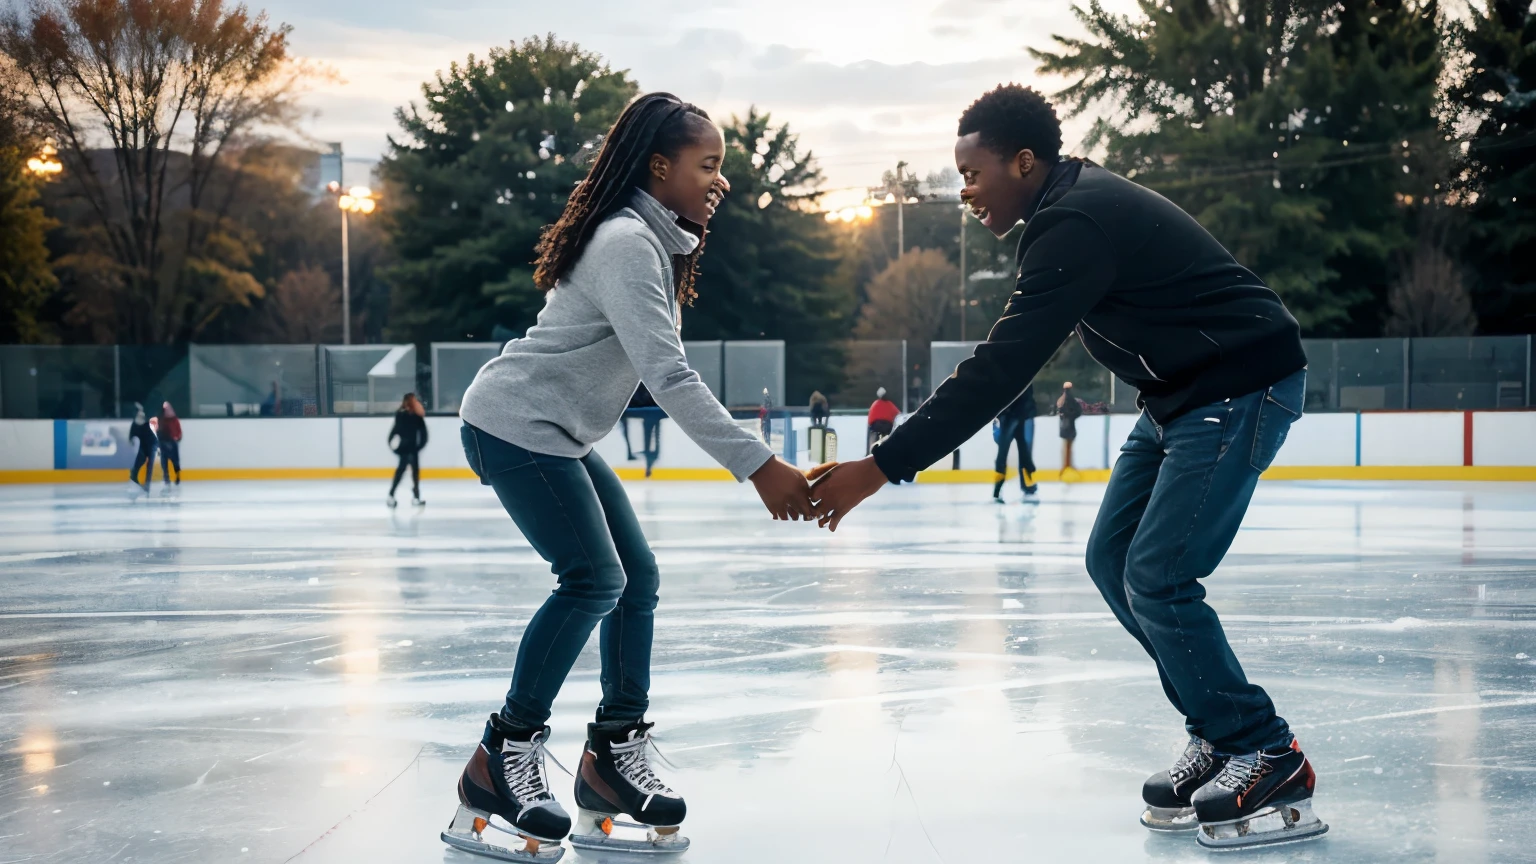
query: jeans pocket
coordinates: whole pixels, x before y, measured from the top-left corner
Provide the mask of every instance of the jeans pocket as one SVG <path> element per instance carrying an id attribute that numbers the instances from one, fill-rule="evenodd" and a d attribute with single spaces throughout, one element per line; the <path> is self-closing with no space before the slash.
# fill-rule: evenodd
<path id="1" fill-rule="evenodd" d="M 479 479 L 482 485 L 490 485 L 485 473 L 483 460 L 476 430 L 466 423 L 461 425 L 461 440 L 469 466 Z"/>
<path id="2" fill-rule="evenodd" d="M 1250 460 L 1251 466 L 1261 473 L 1269 468 L 1285 441 L 1290 427 L 1300 416 L 1300 411 L 1291 409 L 1275 398 L 1274 388 L 1267 388 L 1260 402 Z"/>

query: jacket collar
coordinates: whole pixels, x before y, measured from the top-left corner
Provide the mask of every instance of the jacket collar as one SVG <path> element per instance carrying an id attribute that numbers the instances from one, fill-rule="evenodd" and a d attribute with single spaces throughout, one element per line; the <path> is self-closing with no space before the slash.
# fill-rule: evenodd
<path id="1" fill-rule="evenodd" d="M 642 189 L 636 189 L 628 207 L 637 213 L 658 238 L 669 255 L 686 255 L 691 253 L 699 246 L 700 239 L 677 224 L 677 216 L 662 205 L 659 201 Z"/>
<path id="2" fill-rule="evenodd" d="M 1074 185 L 1084 163 L 1074 159 L 1062 159 L 1052 166 L 1029 208 L 1025 221 L 1033 217 L 1041 209 L 1055 203 Z"/>

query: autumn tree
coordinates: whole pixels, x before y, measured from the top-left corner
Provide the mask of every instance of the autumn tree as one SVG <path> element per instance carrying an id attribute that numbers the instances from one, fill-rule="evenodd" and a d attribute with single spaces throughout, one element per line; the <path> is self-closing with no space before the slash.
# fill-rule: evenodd
<path id="1" fill-rule="evenodd" d="M 23 104 L 16 96 L 18 82 L 12 68 L 0 57 L 0 342 L 36 343 L 50 340 L 55 334 L 40 316 L 43 306 L 56 286 L 56 279 L 50 267 L 45 235 L 53 224 L 37 203 L 39 179 L 27 168 L 27 161 L 38 154 L 42 142 L 26 119 Z"/>
<path id="2" fill-rule="evenodd" d="M 241 190 L 230 178 L 232 154 L 260 131 L 293 118 L 295 89 L 308 70 L 289 56 L 288 28 L 242 6 L 227 7 L 219 0 L 41 0 L 0 20 L 0 49 L 15 61 L 29 113 L 46 133 L 58 139 L 65 167 L 62 182 L 79 210 L 76 252 L 59 264 L 78 297 L 73 315 L 93 321 L 96 332 L 121 342 L 170 343 L 195 338 L 228 308 L 248 305 L 262 294 L 262 285 L 249 274 L 253 240 L 227 217 Z"/>

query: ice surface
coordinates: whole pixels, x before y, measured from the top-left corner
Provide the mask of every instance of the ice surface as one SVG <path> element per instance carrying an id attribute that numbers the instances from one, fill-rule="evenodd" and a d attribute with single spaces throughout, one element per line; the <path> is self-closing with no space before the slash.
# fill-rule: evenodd
<path id="1" fill-rule="evenodd" d="M 472 862 L 437 839 L 455 810 L 454 780 L 485 719 L 504 693 L 522 627 L 553 581 L 485 487 L 429 481 L 426 511 L 386 510 L 377 482 L 187 483 L 175 496 L 138 499 L 104 486 L 0 486 L 0 862 Z M 883 491 L 833 534 L 767 519 L 748 486 L 653 483 L 630 488 L 663 570 L 652 709 L 661 748 L 680 768 L 663 775 L 690 800 L 688 863 L 1206 861 L 1191 837 L 1152 836 L 1137 823 L 1141 780 L 1172 762 L 1183 736 L 1147 658 L 1111 618 L 1083 571 L 1082 556 L 1101 486 L 1043 486 L 1039 506 L 990 504 L 987 486 L 911 486 Z M 1333 829 L 1322 842 L 1243 855 L 1245 861 L 1508 862 L 1536 857 L 1536 486 L 1521 485 L 1266 483 L 1230 556 L 1207 585 L 1249 674 L 1271 691 L 1320 772 L 1316 811 Z M 572 765 L 598 689 L 590 647 L 555 707 L 553 752 Z M 569 780 L 556 771 L 556 793 L 571 807 Z"/>

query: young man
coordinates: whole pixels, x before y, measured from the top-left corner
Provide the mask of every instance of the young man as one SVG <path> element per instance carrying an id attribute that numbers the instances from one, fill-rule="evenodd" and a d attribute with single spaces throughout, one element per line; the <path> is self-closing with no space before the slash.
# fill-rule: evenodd
<path id="1" fill-rule="evenodd" d="M 1060 128 L 1051 104 L 1030 89 L 1006 84 L 982 96 L 961 116 L 955 152 L 965 200 L 981 222 L 1000 238 L 1022 220 L 1016 290 L 989 336 L 918 411 L 864 459 L 830 468 L 814 488 L 820 521 L 834 529 L 850 509 L 888 483 L 908 480 L 958 447 L 1022 392 L 1068 334 L 1074 331 L 1097 360 L 1137 389 L 1144 409 L 1115 466 L 1088 544 L 1087 570 L 1119 621 L 1155 660 L 1166 696 L 1185 718 L 1190 743 L 1175 767 L 1146 781 L 1144 825 L 1161 831 L 1198 827 L 1201 845 L 1224 847 L 1302 839 L 1327 830 L 1310 811 L 1315 774 L 1264 690 L 1248 681 L 1198 580 L 1212 573 L 1234 538 L 1261 472 L 1268 467 L 1302 407 L 1306 361 L 1297 323 L 1274 294 L 1185 212 L 1159 195 L 1088 162 L 1059 159 Z"/>

